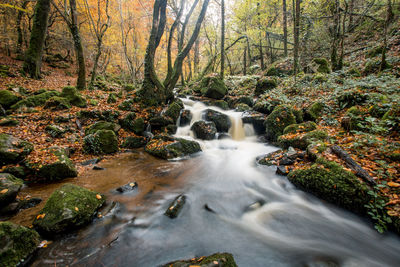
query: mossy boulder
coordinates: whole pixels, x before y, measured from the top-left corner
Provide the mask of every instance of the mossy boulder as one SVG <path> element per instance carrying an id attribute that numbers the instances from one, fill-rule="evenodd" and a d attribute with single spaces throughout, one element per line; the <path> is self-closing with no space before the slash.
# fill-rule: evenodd
<path id="1" fill-rule="evenodd" d="M 204 140 L 210 140 L 214 139 L 217 132 L 217 129 L 214 122 L 198 121 L 191 126 L 191 130 L 192 130 L 196 138 Z"/>
<path id="2" fill-rule="evenodd" d="M 63 233 L 69 230 L 78 228 L 91 222 L 96 212 L 105 202 L 105 197 L 96 192 L 71 184 L 66 184 L 54 191 L 47 201 L 44 207 L 35 218 L 33 225 L 39 232 L 46 234 L 56 234 Z"/>
<path id="3" fill-rule="evenodd" d="M 365 214 L 366 208 L 363 206 L 369 203 L 370 198 L 368 194 L 369 189 L 365 184 L 361 183 L 355 175 L 343 169 L 342 167 L 335 163 L 320 159 L 318 159 L 316 164 L 307 169 L 300 169 L 289 173 L 288 178 L 294 185 L 320 198 L 344 208 L 361 214 Z"/>
<path id="4" fill-rule="evenodd" d="M 31 143 L 24 141 L 20 139 L 4 133 L 0 133 L 0 166 L 17 163 L 20 161 L 24 160 L 27 155 L 33 150 L 33 146 Z"/>
<path id="5" fill-rule="evenodd" d="M 243 112 L 251 110 L 251 107 L 246 104 L 242 103 L 238 103 L 235 107 L 235 111 L 239 112 Z"/>
<path id="6" fill-rule="evenodd" d="M 284 129 L 288 126 L 296 123 L 296 120 L 291 108 L 285 105 L 279 105 L 281 106 L 277 106 L 267 118 L 265 122 L 266 132 L 266 136 L 269 140 L 274 141 L 276 141 L 279 136 L 283 134 Z"/>
<path id="7" fill-rule="evenodd" d="M 229 106 L 227 102 L 223 100 L 216 100 L 212 102 L 212 106 L 213 105 L 220 108 L 224 110 L 228 110 L 229 108 Z"/>
<path id="8" fill-rule="evenodd" d="M 251 124 L 257 134 L 264 134 L 265 132 L 265 128 L 264 124 L 266 119 L 266 115 L 261 113 L 252 111 L 244 112 L 241 118 L 243 123 Z"/>
<path id="9" fill-rule="evenodd" d="M 13 92 L 6 90 L 0 90 L 0 105 L 4 107 L 3 108 L 7 109 L 9 108 L 20 100 L 20 97 L 16 96 Z"/>
<path id="10" fill-rule="evenodd" d="M 173 119 L 174 123 L 175 122 L 178 120 L 180 113 L 180 112 L 183 108 L 183 106 L 176 102 L 173 102 L 173 103 L 169 105 L 167 111 L 166 109 L 165 115 L 168 116 Z"/>
<path id="11" fill-rule="evenodd" d="M 324 58 L 315 58 L 314 57 L 313 62 L 318 65 L 317 72 L 322 73 L 330 73 L 331 71 L 328 60 Z"/>
<path id="12" fill-rule="evenodd" d="M 52 97 L 61 95 L 60 94 L 60 93 L 56 91 L 46 91 L 42 93 L 36 95 L 30 96 L 24 99 L 19 101 L 13 105 L 12 104 L 11 109 L 17 109 L 23 107 L 35 107 L 44 105 L 48 99 L 49 100 Z"/>
<path id="13" fill-rule="evenodd" d="M 134 101 L 131 99 L 126 99 L 128 100 L 124 100 L 119 106 L 118 104 L 118 109 L 126 111 L 134 111 L 135 109 L 134 105 Z"/>
<path id="14" fill-rule="evenodd" d="M 110 130 L 100 130 L 92 134 L 90 134 L 86 136 L 85 135 L 83 147 L 85 153 L 92 154 L 109 154 L 114 153 L 118 151 L 118 140 L 116 135 L 114 131 Z"/>
<path id="15" fill-rule="evenodd" d="M 298 148 L 304 150 L 311 144 L 314 142 L 321 141 L 325 140 L 328 136 L 326 132 L 318 130 L 314 130 L 309 132 L 293 136 L 292 134 L 288 134 L 279 136 L 278 139 L 278 143 L 281 147 L 286 148 L 292 147 L 294 148 Z"/>
<path id="16" fill-rule="evenodd" d="M 81 96 L 76 88 L 72 86 L 68 86 L 63 88 L 61 93 L 60 96 L 65 98 L 74 106 L 85 108 L 87 105 L 87 103 L 85 99 Z"/>
<path id="17" fill-rule="evenodd" d="M 380 59 L 371 59 L 366 62 L 363 72 L 364 75 L 368 75 L 370 74 L 377 73 L 380 71 L 392 68 L 393 66 L 386 62 L 386 63 L 383 67 L 383 69 L 382 68 L 382 63 Z"/>
<path id="18" fill-rule="evenodd" d="M 0 207 L 4 207 L 8 205 L 10 203 L 14 201 L 19 191 L 23 185 L 23 181 L 20 179 L 8 173 L 0 173 Z"/>
<path id="19" fill-rule="evenodd" d="M 49 125 L 45 127 L 45 130 L 51 137 L 55 138 L 59 138 L 63 137 L 66 132 L 66 130 L 57 125 Z"/>
<path id="20" fill-rule="evenodd" d="M 133 123 L 136 118 L 136 113 L 132 112 L 129 112 L 129 113 L 119 120 L 119 123 L 122 128 L 128 131 L 133 131 Z"/>
<path id="21" fill-rule="evenodd" d="M 180 115 L 180 122 L 179 120 L 180 126 L 184 126 L 189 125 L 193 117 L 193 116 L 190 110 L 185 110 L 187 109 L 183 110 L 182 111 Z"/>
<path id="22" fill-rule="evenodd" d="M 201 85 L 201 94 L 204 96 L 215 99 L 221 99 L 228 93 L 228 89 L 225 84 L 223 80 L 217 75 L 212 75 L 205 77 L 201 82 L 200 87 Z"/>
<path id="23" fill-rule="evenodd" d="M 26 259 L 35 251 L 40 242 L 40 238 L 39 234 L 35 231 L 31 229 L 9 222 L 0 222 L 0 265 L 8 267 L 9 266 L 20 266 L 23 262 Z"/>
<path id="24" fill-rule="evenodd" d="M 188 267 L 192 266 L 207 267 L 211 266 L 232 267 L 237 267 L 237 265 L 234 259 L 232 254 L 228 253 L 217 253 L 212 255 L 203 257 L 195 258 L 193 258 L 189 260 L 180 260 L 168 263 L 162 266 L 165 267 Z"/>
<path id="25" fill-rule="evenodd" d="M 123 149 L 124 148 L 133 149 L 143 147 L 147 144 L 147 140 L 145 137 L 139 136 L 130 136 L 126 138 L 122 144 Z"/>
<path id="26" fill-rule="evenodd" d="M 39 176 L 44 178 L 48 181 L 56 181 L 61 180 L 65 178 L 76 177 L 78 173 L 73 162 L 69 158 L 66 150 L 62 148 L 58 147 L 53 147 L 48 149 L 49 156 L 53 156 L 54 160 L 52 163 L 47 164 L 43 164 L 43 166 L 39 168 L 38 173 Z"/>
<path id="27" fill-rule="evenodd" d="M 400 106 L 399 104 L 395 104 L 383 115 L 382 120 L 387 121 L 391 121 L 391 125 L 390 131 L 394 132 L 400 130 Z"/>
<path id="28" fill-rule="evenodd" d="M 307 120 L 316 121 L 320 118 L 322 113 L 325 106 L 324 103 L 320 102 L 316 102 L 309 106 L 304 114 L 304 119 Z"/>
<path id="29" fill-rule="evenodd" d="M 14 119 L 11 117 L 6 117 L 1 119 L 0 120 L 0 126 L 6 126 L 8 127 L 17 126 L 19 125 L 19 121 L 15 119 Z"/>
<path id="30" fill-rule="evenodd" d="M 259 96 L 267 92 L 268 91 L 273 89 L 277 87 L 277 82 L 275 79 L 271 78 L 261 78 L 261 79 L 257 81 L 256 87 L 254 91 L 254 95 L 257 96 Z"/>
<path id="31" fill-rule="evenodd" d="M 222 113 L 211 109 L 207 109 L 206 111 L 205 109 L 205 118 L 207 121 L 211 121 L 214 122 L 215 125 L 218 132 L 228 132 L 230 127 L 231 127 L 231 123 L 230 118 L 226 115 Z"/>
<path id="32" fill-rule="evenodd" d="M 45 109 L 57 110 L 61 110 L 70 109 L 71 107 L 71 106 L 67 98 L 56 96 L 54 96 L 47 100 L 44 106 Z"/>
<path id="33" fill-rule="evenodd" d="M 171 117 L 162 115 L 160 116 L 156 116 L 150 119 L 149 122 L 151 126 L 152 131 L 156 130 L 160 130 L 164 127 L 165 127 L 171 124 L 174 124 L 174 120 Z"/>
<path id="34" fill-rule="evenodd" d="M 201 151 L 201 147 L 196 141 L 192 141 L 180 138 L 175 138 L 168 136 L 163 135 L 161 136 L 156 136 L 145 146 L 145 151 L 154 156 L 164 159 L 171 159 L 179 157 L 184 157 Z"/>
<path id="35" fill-rule="evenodd" d="M 306 122 L 298 124 L 293 124 L 288 126 L 284 129 L 283 134 L 291 134 L 299 132 L 299 133 L 304 132 L 309 132 L 314 130 L 318 127 L 317 126 L 315 122 L 307 121 L 309 122 Z"/>
<path id="36" fill-rule="evenodd" d="M 364 94 L 356 90 L 349 90 L 351 91 L 346 91 L 339 95 L 338 100 L 338 104 L 340 108 L 349 108 L 353 106 L 365 103 L 368 99 L 369 98 L 367 94 Z"/>
<path id="37" fill-rule="evenodd" d="M 254 112 L 255 111 L 269 115 L 275 108 L 276 107 L 282 104 L 282 101 L 278 99 L 259 99 L 255 104 L 253 107 Z"/>
<path id="38" fill-rule="evenodd" d="M 87 128 L 85 130 L 85 135 L 93 134 L 101 130 L 112 130 L 116 135 L 121 128 L 121 126 L 120 125 L 112 122 L 103 121 L 99 121 L 91 125 Z"/>

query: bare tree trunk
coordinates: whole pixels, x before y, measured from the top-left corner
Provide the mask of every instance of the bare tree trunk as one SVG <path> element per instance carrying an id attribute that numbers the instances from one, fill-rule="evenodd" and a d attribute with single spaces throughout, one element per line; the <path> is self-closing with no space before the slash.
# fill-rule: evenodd
<path id="1" fill-rule="evenodd" d="M 386 19 L 384 25 L 383 42 L 381 60 L 380 71 L 383 71 L 387 66 L 388 65 L 386 59 L 386 51 L 388 47 L 387 42 L 387 30 L 390 22 L 393 18 L 393 16 L 392 5 L 391 0 L 387 0 L 387 10 Z"/>
<path id="2" fill-rule="evenodd" d="M 22 11 L 20 9 L 18 12 L 16 24 L 17 32 L 18 33 L 17 44 L 16 53 L 18 58 L 22 58 L 23 57 L 22 53 L 23 37 L 23 32 L 21 26 L 22 19 L 25 13 L 25 12 Z M 25 0 L 24 1 L 22 4 L 21 8 L 24 9 L 26 8 L 29 1 Z"/>
<path id="3" fill-rule="evenodd" d="M 41 77 L 41 70 L 42 56 L 47 30 L 48 22 L 48 18 L 50 10 L 50 0 L 38 0 L 38 1 L 35 7 L 33 23 L 30 40 L 29 47 L 25 55 L 25 60 L 23 66 L 23 71 L 27 74 L 33 78 L 37 79 Z"/>
<path id="4" fill-rule="evenodd" d="M 296 0 L 295 11 L 295 17 L 294 36 L 294 74 L 296 78 L 299 68 L 299 44 L 300 24 L 300 0 Z"/>
<path id="5" fill-rule="evenodd" d="M 197 76 L 198 71 L 199 73 L 200 56 L 199 46 L 200 44 L 200 39 L 198 38 L 195 43 L 194 48 L 194 72 Z"/>
<path id="6" fill-rule="evenodd" d="M 225 57 L 225 52 L 224 54 L 225 46 L 225 1 L 223 0 L 221 0 L 221 68 L 220 73 L 221 79 L 224 79 Z"/>
<path id="7" fill-rule="evenodd" d="M 342 69 L 343 68 L 344 52 L 344 46 L 346 30 L 346 20 L 347 16 L 346 15 L 348 12 L 348 5 L 346 1 L 345 2 L 345 11 L 343 17 L 342 24 L 341 41 L 341 45 L 340 43 L 341 49 L 340 55 L 338 63 L 338 69 Z"/>
<path id="8" fill-rule="evenodd" d="M 338 46 L 340 31 L 340 5 L 339 0 L 335 0 L 334 9 L 334 17 L 333 15 L 334 21 L 334 25 L 332 31 L 332 36 L 331 55 L 331 59 L 332 69 L 334 70 L 338 70 L 339 68 L 337 50 L 338 50 Z"/>
<path id="9" fill-rule="evenodd" d="M 288 46 L 287 48 L 288 42 L 287 44 L 288 40 L 287 25 L 287 9 L 286 0 L 284 0 L 282 1 L 283 13 L 283 23 L 284 41 L 284 56 L 287 57 L 288 55 Z"/>
<path id="10" fill-rule="evenodd" d="M 353 28 L 354 18 L 353 20 L 354 6 L 354 0 L 350 0 L 349 7 L 349 14 L 350 12 L 349 17 L 349 29 L 352 29 Z"/>
<path id="11" fill-rule="evenodd" d="M 247 63 L 247 46 L 244 50 L 243 61 L 243 75 L 246 76 L 247 74 L 246 61 Z"/>

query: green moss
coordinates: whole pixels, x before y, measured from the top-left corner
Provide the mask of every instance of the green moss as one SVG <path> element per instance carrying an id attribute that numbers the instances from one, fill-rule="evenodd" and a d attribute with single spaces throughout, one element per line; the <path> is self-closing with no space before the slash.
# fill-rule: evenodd
<path id="1" fill-rule="evenodd" d="M 128 99 L 124 101 L 119 105 L 118 104 L 118 109 L 126 111 L 134 111 L 135 107 L 134 109 L 134 101 L 132 99 Z"/>
<path id="2" fill-rule="evenodd" d="M 34 149 L 32 144 L 4 133 L 0 133 L 0 166 L 16 163 L 22 160 Z"/>
<path id="3" fill-rule="evenodd" d="M 131 149 L 143 147 L 146 145 L 147 141 L 145 137 L 141 137 L 141 136 L 138 137 L 134 136 L 130 136 L 132 137 L 127 137 L 122 144 L 122 147 L 125 148 Z"/>
<path id="4" fill-rule="evenodd" d="M 206 77 L 201 81 L 200 87 L 201 85 L 201 94 L 204 96 L 215 99 L 221 99 L 227 94 L 228 90 L 223 80 L 219 78 L 220 77 L 216 75 L 212 76 L 211 75 Z"/>
<path id="5" fill-rule="evenodd" d="M 62 110 L 71 108 L 71 106 L 68 100 L 69 99 L 63 98 L 65 97 L 54 96 L 47 100 L 44 106 L 45 109 L 60 110 Z"/>
<path id="6" fill-rule="evenodd" d="M 40 242 L 40 238 L 39 234 L 35 231 L 31 229 L 21 226 L 15 224 L 10 222 L 0 222 L 0 260 L 1 266 L 16 266 L 22 261 L 35 251 Z"/>
<path id="7" fill-rule="evenodd" d="M 83 108 L 87 106 L 87 103 L 85 99 L 79 94 L 77 89 L 76 88 L 71 86 L 67 86 L 62 89 L 62 94 L 61 92 L 60 96 L 66 98 L 72 105 Z"/>
<path id="8" fill-rule="evenodd" d="M 261 78 L 261 79 L 257 81 L 256 87 L 254 93 L 254 95 L 259 96 L 264 93 L 277 87 L 277 85 L 278 85 L 276 80 L 271 78 Z"/>
<path id="9" fill-rule="evenodd" d="M 54 138 L 58 138 L 63 137 L 66 131 L 60 127 L 56 125 L 49 125 L 45 127 L 45 131 L 52 137 Z"/>
<path id="10" fill-rule="evenodd" d="M 157 136 L 151 140 L 145 147 L 145 151 L 154 156 L 165 159 L 170 159 L 187 156 L 194 153 L 201 151 L 201 147 L 197 142 L 184 139 L 168 137 L 169 136 Z"/>
<path id="11" fill-rule="evenodd" d="M 191 266 L 211 266 L 232 267 L 237 267 L 237 265 L 231 253 L 216 253 L 215 254 L 208 256 L 199 258 L 195 258 L 188 260 L 181 260 L 173 262 L 163 265 L 163 267 L 184 267 Z"/>
<path id="12" fill-rule="evenodd" d="M 0 105 L 7 109 L 9 108 L 20 100 L 20 98 L 13 93 L 7 90 L 0 90 Z"/>
<path id="13" fill-rule="evenodd" d="M 57 147 L 52 148 L 48 149 L 48 153 L 56 156 L 58 160 L 53 163 L 44 165 L 39 169 L 38 174 L 42 177 L 49 181 L 55 181 L 60 180 L 65 178 L 76 177 L 78 173 L 73 162 L 69 158 L 65 149 Z"/>
<path id="14" fill-rule="evenodd" d="M 263 99 L 259 99 L 255 104 L 253 108 L 255 111 L 260 112 L 265 114 L 269 114 L 278 106 L 282 104 L 282 101 L 278 99 L 269 99 L 265 100 Z"/>
<path id="15" fill-rule="evenodd" d="M 43 209 L 39 213 L 41 216 L 36 217 L 33 223 L 34 227 L 40 232 L 48 234 L 67 232 L 68 230 L 77 228 L 90 222 L 94 216 L 96 211 L 105 203 L 105 197 L 97 193 L 75 185 L 69 184 L 65 184 L 60 188 L 53 192 L 47 201 Z"/>
<path id="16" fill-rule="evenodd" d="M 119 123 L 123 129 L 130 131 L 133 131 L 133 127 L 134 121 L 136 117 L 136 113 L 132 112 L 131 112 L 126 115 L 126 116 L 119 120 Z"/>
<path id="17" fill-rule="evenodd" d="M 293 109 L 292 112 L 296 119 L 297 124 L 298 123 L 302 123 L 304 121 L 303 117 L 304 115 L 302 110 L 300 109 Z"/>
<path id="18" fill-rule="evenodd" d="M 328 81 L 328 79 L 326 75 L 322 73 L 318 73 L 314 75 L 313 80 L 314 81 L 318 83 L 323 83 Z"/>
<path id="19" fill-rule="evenodd" d="M 110 93 L 108 97 L 107 102 L 107 103 L 111 104 L 109 103 L 116 103 L 117 101 L 117 95 L 114 93 Z"/>
<path id="20" fill-rule="evenodd" d="M 367 75 L 375 73 L 378 73 L 380 70 L 381 72 L 381 65 L 382 65 L 380 60 L 376 60 L 372 59 L 366 62 L 364 69 L 364 74 Z M 389 69 L 393 67 L 393 66 L 388 63 L 387 62 L 385 66 L 383 66 L 383 69 Z"/>
<path id="21" fill-rule="evenodd" d="M 173 103 L 169 105 L 168 109 L 166 110 L 165 115 L 171 117 L 175 123 L 178 119 L 180 114 L 180 112 L 183 108 L 183 106 L 182 106 L 176 102 L 173 102 Z"/>
<path id="22" fill-rule="evenodd" d="M 242 103 L 238 103 L 235 107 L 235 111 L 242 112 L 247 111 L 251 109 L 247 104 Z"/>
<path id="23" fill-rule="evenodd" d="M 265 76 L 280 76 L 281 74 L 279 70 L 274 66 L 270 66 L 272 67 L 268 68 L 267 73 L 266 71 Z"/>
<path id="24" fill-rule="evenodd" d="M 85 153 L 94 154 L 109 154 L 114 153 L 118 151 L 118 140 L 116 135 L 114 131 L 108 130 L 100 130 L 96 132 L 96 133 L 85 136 L 84 141 L 83 148 L 85 152 Z"/>
<path id="25" fill-rule="evenodd" d="M 288 126 L 284 129 L 283 134 L 286 134 L 300 132 L 309 132 L 314 130 L 318 127 L 317 126 L 315 122 L 308 121 L 300 124 L 293 124 Z"/>
<path id="26" fill-rule="evenodd" d="M 279 136 L 283 134 L 283 130 L 288 126 L 296 123 L 296 120 L 294 116 L 290 107 L 283 105 L 281 105 L 276 107 L 273 111 L 267 118 L 265 122 L 267 137 L 269 139 L 272 141 L 276 141 L 278 137 Z"/>
<path id="27" fill-rule="evenodd" d="M 361 73 L 360 70 L 359 70 L 356 68 L 351 68 L 348 72 L 348 74 L 354 77 L 361 77 Z"/>
<path id="28" fill-rule="evenodd" d="M 124 86 L 124 90 L 127 92 L 130 92 L 135 90 L 135 86 L 132 84 L 127 84 Z"/>
<path id="29" fill-rule="evenodd" d="M 329 66 L 329 62 L 324 58 L 315 58 L 314 57 L 313 62 L 319 65 L 317 71 L 320 73 L 326 73 L 326 74 L 331 72 L 331 70 Z"/>
<path id="30" fill-rule="evenodd" d="M 103 121 L 99 121 L 91 125 L 87 128 L 85 130 L 85 135 L 93 134 L 100 130 L 109 130 L 113 131 L 117 134 L 121 127 L 117 124 L 112 122 Z"/>
<path id="31" fill-rule="evenodd" d="M 224 110 L 228 110 L 229 108 L 229 106 L 227 102 L 223 100 L 217 100 L 212 103 L 215 106 L 220 108 Z"/>
<path id="32" fill-rule="evenodd" d="M 19 191 L 23 185 L 23 181 L 21 179 L 17 178 L 11 174 L 7 173 L 1 173 L 0 176 L 0 191 L 5 190 L 5 192 L 1 193 L 0 194 L 0 207 L 3 207 L 15 200 L 16 197 Z"/>
<path id="33" fill-rule="evenodd" d="M 307 108 L 307 110 L 305 114 L 305 119 L 310 120 L 317 121 L 320 117 L 323 110 L 325 106 L 322 102 L 316 102 L 311 105 L 311 106 Z"/>
<path id="34" fill-rule="evenodd" d="M 7 118 L 0 119 L 0 126 L 15 126 L 19 125 L 19 121 L 11 118 L 9 117 L 5 117 Z"/>
<path id="35" fill-rule="evenodd" d="M 364 94 L 356 90 L 349 90 L 351 91 L 346 91 L 339 95 L 338 100 L 338 104 L 340 108 L 348 108 L 357 105 L 365 103 L 368 99 L 368 95 L 366 94 Z"/>
<path id="36" fill-rule="evenodd" d="M 89 101 L 89 105 L 92 106 L 97 106 L 99 102 L 98 101 L 94 99 L 90 99 Z"/>
<path id="37" fill-rule="evenodd" d="M 308 169 L 298 170 L 289 173 L 288 178 L 294 185 L 327 201 L 342 207 L 358 213 L 365 214 L 366 210 L 364 205 L 368 203 L 370 199 L 368 193 L 369 189 L 366 185 L 361 183 L 354 174 L 344 170 L 342 167 L 333 162 L 329 162 L 318 158 L 317 163 Z"/>
<path id="38" fill-rule="evenodd" d="M 379 46 L 372 48 L 370 50 L 369 49 L 366 55 L 367 58 L 371 58 L 382 55 L 382 53 L 384 49 L 384 47 L 383 46 Z"/>
<path id="39" fill-rule="evenodd" d="M 24 99 L 18 102 L 11 106 L 12 109 L 17 109 L 21 107 L 34 107 L 44 105 L 48 99 L 55 96 L 59 96 L 59 92 L 55 91 L 49 91 L 40 94 L 31 96 Z"/>

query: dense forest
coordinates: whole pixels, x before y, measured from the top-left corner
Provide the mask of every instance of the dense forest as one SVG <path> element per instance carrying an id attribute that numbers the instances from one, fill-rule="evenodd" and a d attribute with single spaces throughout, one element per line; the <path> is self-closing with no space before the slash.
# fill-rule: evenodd
<path id="1" fill-rule="evenodd" d="M 400 261 L 400 2 L 395 0 L 84 0 L 0 0 L 0 266 L 68 266 L 72 265 L 109 266 L 396 266 Z"/>

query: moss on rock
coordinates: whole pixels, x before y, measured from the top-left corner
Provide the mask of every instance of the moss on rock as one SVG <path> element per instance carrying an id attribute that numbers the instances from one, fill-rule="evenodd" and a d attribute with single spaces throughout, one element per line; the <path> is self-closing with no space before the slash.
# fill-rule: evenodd
<path id="1" fill-rule="evenodd" d="M 264 93 L 277 87 L 277 82 L 275 79 L 271 78 L 261 78 L 261 79 L 257 81 L 256 87 L 254 91 L 254 95 L 257 96 L 259 96 Z"/>
<path id="2" fill-rule="evenodd" d="M 117 134 L 121 127 L 120 125 L 115 123 L 104 121 L 100 121 L 91 125 L 87 128 L 85 130 L 85 135 L 93 134 L 101 130 L 110 130 Z"/>
<path id="3" fill-rule="evenodd" d="M 61 110 L 70 109 L 71 107 L 70 103 L 67 98 L 56 96 L 54 96 L 47 100 L 44 106 L 45 109 L 57 110 Z"/>
<path id="4" fill-rule="evenodd" d="M 0 207 L 4 207 L 10 203 L 14 201 L 19 191 L 23 185 L 23 181 L 20 179 L 8 173 L 0 173 L 0 193 L 0 203 Z"/>
<path id="5" fill-rule="evenodd" d="M 45 164 L 39 169 L 38 174 L 42 177 L 49 181 L 55 181 L 65 179 L 63 178 L 76 177 L 78 173 L 73 162 L 69 158 L 65 149 L 58 147 L 53 147 L 48 149 L 48 153 L 55 156 L 58 159 L 54 162 L 49 164 Z"/>
<path id="6" fill-rule="evenodd" d="M 168 136 L 163 135 L 161 136 L 157 136 L 152 139 L 145 147 L 145 151 L 154 156 L 164 159 L 170 159 L 187 156 L 194 153 L 200 152 L 202 150 L 198 142 L 192 141 L 180 138 L 175 138 Z"/>
<path id="7" fill-rule="evenodd" d="M 324 103 L 320 102 L 316 102 L 307 108 L 307 109 L 304 115 L 305 119 L 308 120 L 317 121 L 321 116 L 323 110 L 325 106 Z"/>
<path id="8" fill-rule="evenodd" d="M 214 122 L 215 125 L 218 132 L 228 132 L 230 127 L 231 127 L 231 123 L 230 118 L 226 115 L 222 113 L 211 109 L 207 109 L 206 111 L 205 109 L 205 118 L 206 120 Z"/>
<path id="9" fill-rule="evenodd" d="M 56 234 L 65 232 L 71 229 L 75 229 L 89 223 L 93 218 L 96 212 L 105 202 L 105 197 L 96 192 L 71 184 L 65 184 L 60 188 L 53 192 L 47 201 L 44 207 L 35 218 L 33 225 L 39 232 L 46 234 Z"/>
<path id="10" fill-rule="evenodd" d="M 165 115 L 168 116 L 173 119 L 174 123 L 175 122 L 178 120 L 180 113 L 180 112 L 183 108 L 183 106 L 176 102 L 173 102 L 173 103 L 169 105 L 167 111 L 166 109 Z"/>
<path id="11" fill-rule="evenodd" d="M 308 192 L 313 194 L 322 199 L 339 206 L 364 215 L 367 209 L 363 206 L 368 203 L 370 199 L 368 193 L 369 189 L 366 185 L 361 183 L 355 175 L 345 170 L 340 166 L 333 162 L 329 162 L 318 158 L 316 165 L 315 163 L 311 168 L 296 170 L 289 173 L 288 178 L 294 185 Z"/>
<path id="12" fill-rule="evenodd" d="M 232 267 L 237 267 L 237 265 L 234 259 L 232 254 L 228 253 L 215 253 L 215 254 L 208 256 L 197 258 L 193 258 L 189 260 L 180 260 L 168 263 L 168 264 L 163 265 L 163 267 L 188 267 L 193 266 L 206 267 L 211 266 Z"/>
<path id="13" fill-rule="evenodd" d="M 314 130 L 303 134 L 293 136 L 290 134 L 285 135 L 281 135 L 278 139 L 278 143 L 281 147 L 286 148 L 290 147 L 298 148 L 304 150 L 312 143 L 317 141 L 321 141 L 325 140 L 328 136 L 326 132 L 318 130 Z"/>
<path id="14" fill-rule="evenodd" d="M 35 251 L 40 242 L 40 238 L 39 234 L 35 231 L 31 229 L 9 222 L 0 222 L 0 266 L 19 266 L 19 264 L 31 254 Z"/>
<path id="15" fill-rule="evenodd" d="M 0 90 L 0 105 L 7 109 L 9 108 L 20 100 L 20 98 L 10 91 L 6 90 Z"/>
<path id="16" fill-rule="evenodd" d="M 288 126 L 284 129 L 283 134 L 286 134 L 300 132 L 309 132 L 314 130 L 318 127 L 317 126 L 315 122 L 307 121 L 309 122 L 306 122 L 298 124 L 293 124 Z"/>
<path id="17" fill-rule="evenodd" d="M 283 134 L 284 129 L 288 126 L 292 124 L 295 124 L 296 122 L 295 116 L 293 115 L 292 110 L 289 106 L 281 105 L 276 107 L 273 111 L 267 118 L 265 122 L 265 123 L 267 138 L 272 141 L 276 141 L 279 136 Z"/>
<path id="18" fill-rule="evenodd" d="M 217 99 L 221 99 L 227 94 L 228 90 L 223 80 L 217 75 L 211 75 L 204 78 L 203 79 L 200 84 L 201 90 L 200 90 L 202 95 L 210 98 Z"/>
<path id="19" fill-rule="evenodd" d="M 65 98 L 74 106 L 80 107 L 83 108 L 87 106 L 87 103 L 85 99 L 79 94 L 77 89 L 75 87 L 71 86 L 67 86 L 62 89 L 62 94 L 61 92 L 60 96 Z"/>
<path id="20" fill-rule="evenodd" d="M 126 138 L 122 144 L 123 149 L 124 148 L 133 149 L 143 147 L 147 144 L 147 140 L 145 137 L 139 136 L 130 136 Z"/>
<path id="21" fill-rule="evenodd" d="M 85 153 L 92 154 L 109 154 L 114 153 L 118 151 L 118 140 L 116 134 L 111 130 L 100 130 L 92 134 L 90 134 L 86 136 L 85 135 L 83 147 Z"/>
<path id="22" fill-rule="evenodd" d="M 317 72 L 322 73 L 326 73 L 326 74 L 331 72 L 331 69 L 330 69 L 328 60 L 324 58 L 315 58 L 314 57 L 313 62 L 317 64 L 318 66 Z"/>
<path id="23" fill-rule="evenodd" d="M 24 141 L 20 139 L 4 133 L 0 133 L 0 166 L 16 163 L 24 159 L 33 150 L 33 146 L 31 143 Z"/>
<path id="24" fill-rule="evenodd" d="M 49 125 L 45 127 L 45 130 L 51 137 L 55 138 L 59 138 L 63 137 L 66 131 L 62 128 L 56 125 Z"/>
<path id="25" fill-rule="evenodd" d="M 19 101 L 13 105 L 12 104 L 11 109 L 17 109 L 23 107 L 35 107 L 44 105 L 48 99 L 55 96 L 59 96 L 59 92 L 55 91 L 48 91 L 35 95 L 31 96 Z"/>

